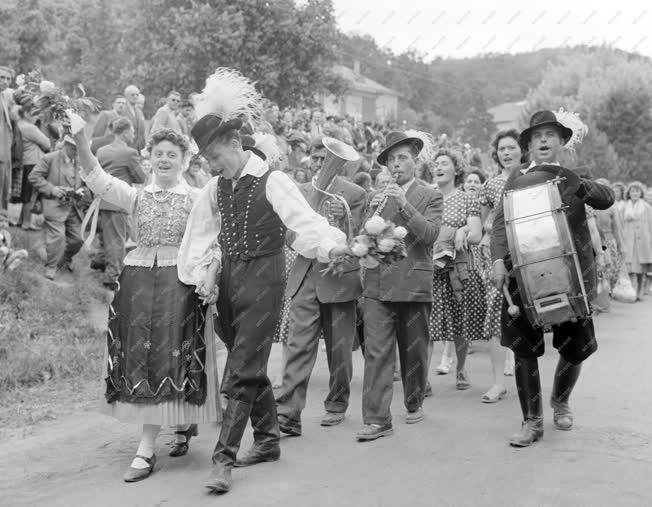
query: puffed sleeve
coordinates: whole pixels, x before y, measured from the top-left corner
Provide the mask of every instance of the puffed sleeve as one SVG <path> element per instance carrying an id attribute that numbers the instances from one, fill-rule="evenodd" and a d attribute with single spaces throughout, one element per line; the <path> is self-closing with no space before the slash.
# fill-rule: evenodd
<path id="1" fill-rule="evenodd" d="M 473 216 L 480 217 L 480 204 L 478 198 L 470 194 L 465 194 L 465 200 L 467 213 L 467 217 L 471 217 Z"/>
<path id="2" fill-rule="evenodd" d="M 138 189 L 119 179 L 110 175 L 103 170 L 98 162 L 96 166 L 90 173 L 81 176 L 84 181 L 96 197 L 100 198 L 111 204 L 123 209 L 129 213 L 133 212 L 138 193 Z"/>
<path id="3" fill-rule="evenodd" d="M 321 262 L 329 262 L 329 251 L 337 245 L 346 243 L 346 237 L 343 231 L 329 225 L 327 220 L 312 209 L 299 189 L 285 173 L 278 171 L 272 171 L 268 178 L 266 188 L 266 196 L 275 211 L 288 229 L 297 234 L 291 246 L 292 249 L 307 258 L 315 258 Z"/>
<path id="4" fill-rule="evenodd" d="M 179 251 L 177 261 L 178 276 L 180 281 L 188 285 L 196 285 L 205 279 L 209 267 L 213 260 L 221 261 L 221 250 L 219 246 L 218 238 L 221 228 L 221 218 L 215 200 L 218 176 L 208 182 L 200 191 L 193 192 L 193 203 Z"/>

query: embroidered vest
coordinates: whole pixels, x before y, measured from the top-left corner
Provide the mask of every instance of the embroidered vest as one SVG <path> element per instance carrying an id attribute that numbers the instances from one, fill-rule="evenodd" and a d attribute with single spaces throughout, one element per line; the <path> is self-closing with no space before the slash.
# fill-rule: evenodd
<path id="1" fill-rule="evenodd" d="M 231 180 L 220 178 L 217 190 L 217 205 L 221 215 L 221 222 L 220 245 L 224 255 L 233 259 L 247 260 L 272 255 L 281 252 L 284 245 L 286 228 L 266 197 L 266 184 L 271 171 L 267 171 L 263 176 L 257 177 L 246 175 L 240 178 L 233 189 Z"/>

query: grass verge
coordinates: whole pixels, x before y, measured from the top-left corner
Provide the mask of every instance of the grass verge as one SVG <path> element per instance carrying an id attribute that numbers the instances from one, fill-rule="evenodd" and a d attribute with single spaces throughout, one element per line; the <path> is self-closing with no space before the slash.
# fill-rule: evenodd
<path id="1" fill-rule="evenodd" d="M 15 245 L 27 245 L 30 252 L 30 258 L 14 272 L 0 274 L 0 423 L 3 427 L 12 421 L 16 424 L 31 424 L 47 418 L 53 407 L 42 409 L 55 400 L 62 401 L 59 391 L 67 393 L 63 398 L 83 402 L 90 394 L 85 386 L 94 384 L 96 397 L 105 336 L 102 322 L 97 322 L 108 302 L 108 293 L 100 285 L 88 267 L 88 258 L 82 252 L 75 261 L 76 270 L 74 274 L 62 275 L 53 282 L 42 277 L 43 268 L 38 255 L 39 233 L 11 229 Z"/>

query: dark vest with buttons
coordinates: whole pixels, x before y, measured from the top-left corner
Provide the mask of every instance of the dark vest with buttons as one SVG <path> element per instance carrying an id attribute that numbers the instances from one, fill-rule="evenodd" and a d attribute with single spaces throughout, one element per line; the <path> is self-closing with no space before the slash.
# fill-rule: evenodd
<path id="1" fill-rule="evenodd" d="M 234 189 L 231 180 L 220 178 L 217 190 L 217 203 L 221 216 L 221 225 L 220 244 L 224 256 L 232 259 L 247 260 L 278 254 L 283 251 L 286 228 L 266 197 L 266 184 L 271 171 L 267 171 L 261 178 L 250 175 L 241 176 Z"/>

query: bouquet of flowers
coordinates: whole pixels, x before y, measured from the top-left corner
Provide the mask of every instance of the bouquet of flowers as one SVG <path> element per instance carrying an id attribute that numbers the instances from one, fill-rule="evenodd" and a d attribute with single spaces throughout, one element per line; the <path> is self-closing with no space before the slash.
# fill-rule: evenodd
<path id="1" fill-rule="evenodd" d="M 368 269 L 372 269 L 382 264 L 390 264 L 407 257 L 406 247 L 404 241 L 408 231 L 403 226 L 397 226 L 378 215 L 374 215 L 365 223 L 362 234 L 353 238 L 350 244 L 351 255 L 340 256 L 332 260 L 327 268 L 323 270 L 323 274 L 331 273 L 340 275 L 344 268 L 344 264 L 348 259 L 357 258 L 361 266 Z"/>
<path id="2" fill-rule="evenodd" d="M 92 97 L 87 97 L 84 86 L 80 83 L 75 86 L 72 97 L 67 95 L 64 91 L 56 86 L 53 82 L 44 80 L 40 71 L 36 70 L 30 72 L 26 75 L 19 75 L 16 79 L 16 83 L 23 92 L 30 95 L 37 113 L 46 124 L 59 122 L 65 125 L 69 123 L 68 111 L 73 111 L 80 114 L 87 114 L 100 111 L 101 102 Z"/>

